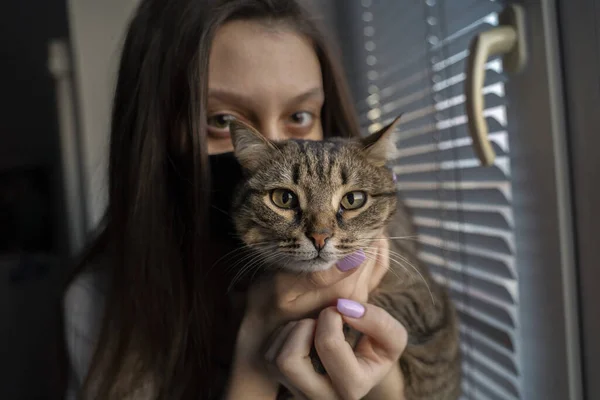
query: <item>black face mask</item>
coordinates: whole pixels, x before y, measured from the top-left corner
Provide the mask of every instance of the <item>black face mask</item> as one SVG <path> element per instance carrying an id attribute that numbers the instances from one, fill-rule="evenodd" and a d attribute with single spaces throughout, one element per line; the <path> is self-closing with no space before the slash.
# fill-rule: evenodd
<path id="1" fill-rule="evenodd" d="M 210 231 L 212 238 L 221 241 L 228 241 L 233 244 L 239 242 L 236 238 L 234 226 L 231 217 L 231 208 L 234 194 L 244 177 L 242 168 L 232 152 L 210 155 L 209 159 L 211 174 L 211 205 L 209 213 L 210 217 Z"/>

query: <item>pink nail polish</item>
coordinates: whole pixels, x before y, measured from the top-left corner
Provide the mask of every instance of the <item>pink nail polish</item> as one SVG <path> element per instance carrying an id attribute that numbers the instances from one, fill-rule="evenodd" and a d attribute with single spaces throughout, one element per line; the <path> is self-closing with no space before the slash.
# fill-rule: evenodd
<path id="1" fill-rule="evenodd" d="M 340 298 L 337 302 L 337 310 L 342 314 L 349 317 L 354 318 L 359 318 L 363 316 L 365 312 L 365 307 L 361 304 L 357 302 L 348 299 L 344 299 Z"/>

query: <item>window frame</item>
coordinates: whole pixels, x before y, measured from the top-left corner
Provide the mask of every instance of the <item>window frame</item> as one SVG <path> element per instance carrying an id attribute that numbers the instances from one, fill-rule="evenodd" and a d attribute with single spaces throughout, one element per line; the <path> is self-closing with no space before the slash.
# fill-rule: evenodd
<path id="1" fill-rule="evenodd" d="M 563 71 L 565 82 L 565 100 L 568 113 L 567 123 L 574 199 L 573 206 L 577 244 L 576 251 L 579 283 L 582 353 L 585 398 L 600 398 L 600 382 L 597 378 L 597 373 L 600 369 L 600 321 L 598 317 L 598 307 L 600 296 L 597 285 L 600 280 L 600 247 L 597 239 L 600 235 L 600 213 L 597 208 L 600 203 L 600 160 L 596 153 L 600 145 L 600 137 L 597 133 L 600 125 L 600 59 L 600 0 L 560 0 L 558 4 L 561 40 L 563 45 Z"/>

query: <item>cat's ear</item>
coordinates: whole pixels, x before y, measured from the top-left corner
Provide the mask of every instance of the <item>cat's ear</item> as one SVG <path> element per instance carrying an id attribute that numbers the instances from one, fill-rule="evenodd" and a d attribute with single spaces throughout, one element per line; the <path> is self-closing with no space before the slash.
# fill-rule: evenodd
<path id="1" fill-rule="evenodd" d="M 401 116 L 399 116 L 389 124 L 378 131 L 360 140 L 363 148 L 363 152 L 369 161 L 376 166 L 380 167 L 386 164 L 394 146 L 394 143 L 392 139 L 394 131 L 399 123 Z"/>
<path id="2" fill-rule="evenodd" d="M 230 121 L 229 129 L 232 139 L 235 155 L 242 167 L 250 171 L 255 171 L 260 165 L 263 159 L 267 158 L 275 149 L 275 145 L 254 128 L 237 120 Z"/>

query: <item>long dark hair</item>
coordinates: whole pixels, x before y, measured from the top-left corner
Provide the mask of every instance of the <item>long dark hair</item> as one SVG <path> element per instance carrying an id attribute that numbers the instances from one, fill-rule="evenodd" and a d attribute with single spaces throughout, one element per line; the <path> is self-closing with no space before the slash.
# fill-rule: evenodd
<path id="1" fill-rule="evenodd" d="M 322 68 L 325 98 L 322 114 L 324 136 L 339 134 L 358 136 L 358 127 L 342 73 L 323 36 L 307 13 L 293 0 L 232 0 L 228 1 L 174 0 L 142 0 L 130 24 L 121 57 L 112 115 L 109 167 L 109 201 L 104 228 L 81 261 L 79 271 L 100 253 L 110 253 L 111 287 L 98 344 L 84 388 L 85 397 L 114 398 L 129 393 L 145 379 L 151 378 L 156 398 L 208 397 L 212 381 L 211 348 L 214 341 L 211 325 L 216 303 L 223 299 L 224 287 L 208 275 L 206 259 L 211 244 L 208 214 L 210 179 L 206 140 L 206 119 L 207 74 L 210 49 L 215 32 L 225 22 L 238 19 L 253 19 L 284 24 L 311 39 Z"/>

